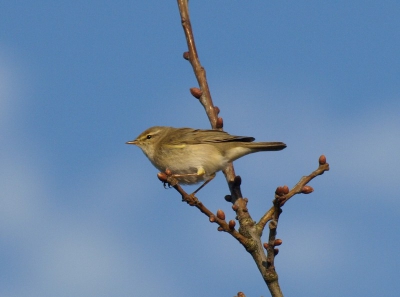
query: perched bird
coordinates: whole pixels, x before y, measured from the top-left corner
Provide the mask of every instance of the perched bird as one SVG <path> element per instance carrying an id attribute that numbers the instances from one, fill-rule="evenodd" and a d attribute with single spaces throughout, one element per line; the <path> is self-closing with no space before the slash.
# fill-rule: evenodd
<path id="1" fill-rule="evenodd" d="M 207 130 L 187 128 L 179 128 L 160 126 L 154 126 L 144 131 L 134 140 L 125 143 L 139 146 L 146 156 L 157 169 L 163 172 L 169 169 L 173 176 L 182 184 L 195 184 L 201 182 L 207 183 L 215 177 L 216 172 L 225 169 L 228 163 L 248 154 L 263 151 L 277 151 L 285 148 L 286 144 L 279 142 L 254 142 L 254 137 L 234 136 L 223 131 L 215 130 Z"/>

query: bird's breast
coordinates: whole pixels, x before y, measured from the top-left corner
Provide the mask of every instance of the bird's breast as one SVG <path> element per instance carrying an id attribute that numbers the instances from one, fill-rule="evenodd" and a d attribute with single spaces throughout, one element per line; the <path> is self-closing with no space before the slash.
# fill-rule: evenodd
<path id="1" fill-rule="evenodd" d="M 194 176 L 178 179 L 182 183 L 191 184 L 203 181 L 207 179 L 215 173 L 225 168 L 229 160 L 224 156 L 221 153 L 217 148 L 209 144 L 183 144 L 181 145 L 163 145 L 155 155 L 153 165 L 160 170 L 164 171 L 168 168 L 174 174 L 178 174 L 182 175 L 187 174 L 196 174 L 201 167 L 204 170 L 205 174 L 201 176 Z"/>

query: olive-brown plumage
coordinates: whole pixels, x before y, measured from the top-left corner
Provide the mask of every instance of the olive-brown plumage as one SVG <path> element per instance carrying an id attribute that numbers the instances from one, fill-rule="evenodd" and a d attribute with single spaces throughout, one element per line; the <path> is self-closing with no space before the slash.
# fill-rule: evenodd
<path id="1" fill-rule="evenodd" d="M 287 146 L 281 142 L 254 142 L 254 137 L 237 136 L 231 135 L 223 131 L 215 130 L 207 130 L 187 128 L 179 128 L 160 126 L 156 126 L 148 129 L 143 132 L 134 140 L 126 142 L 129 144 L 134 144 L 141 148 L 144 153 L 154 166 L 159 170 L 163 172 L 168 168 L 181 184 L 194 184 L 203 181 L 207 181 L 213 178 L 218 171 L 225 169 L 228 164 L 245 155 L 261 151 L 276 151 L 284 149 Z"/>

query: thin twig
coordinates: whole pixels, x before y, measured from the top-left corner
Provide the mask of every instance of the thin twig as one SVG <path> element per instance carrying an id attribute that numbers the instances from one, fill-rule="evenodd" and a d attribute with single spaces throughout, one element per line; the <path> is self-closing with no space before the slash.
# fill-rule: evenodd
<path id="1" fill-rule="evenodd" d="M 186 0 L 178 0 L 178 4 L 181 17 L 181 21 L 186 38 L 187 43 L 188 47 L 188 59 L 190 62 L 200 87 L 202 94 L 199 99 L 204 108 L 209 119 L 211 125 L 213 129 L 217 129 L 217 113 L 212 100 L 206 77 L 206 72 L 200 63 L 196 47 L 189 14 L 188 1 Z"/>
<path id="2" fill-rule="evenodd" d="M 236 213 L 240 226 L 238 231 L 235 230 L 235 223 L 232 219 L 228 224 L 225 220 L 225 215 L 220 209 L 215 216 L 207 207 L 193 195 L 188 195 L 180 186 L 177 181 L 163 173 L 159 173 L 159 178 L 173 186 L 182 195 L 182 200 L 193 206 L 197 207 L 201 212 L 208 216 L 210 221 L 219 224 L 218 230 L 227 232 L 239 241 L 252 256 L 270 291 L 272 297 L 283 297 L 278 281 L 278 276 L 275 270 L 274 263 L 274 258 L 278 250 L 274 247 L 277 245 L 276 232 L 281 207 L 294 195 L 300 193 L 311 193 L 313 189 L 306 184 L 318 175 L 322 174 L 329 169 L 329 165 L 322 162 L 320 157 L 320 167 L 310 175 L 302 178 L 294 187 L 290 192 L 287 187 L 283 187 L 283 191 L 278 192 L 277 189 L 273 207 L 265 213 L 258 223 L 253 221 L 247 208 L 247 198 L 242 198 L 242 194 L 240 189 L 241 181 L 240 177 L 235 175 L 234 168 L 231 163 L 223 172 L 227 180 L 231 195 L 227 195 L 225 199 L 233 204 L 232 208 Z M 200 88 L 191 88 L 192 95 L 199 100 L 205 110 L 210 122 L 212 128 L 222 130 L 223 126 L 223 121 L 221 117 L 218 117 L 219 112 L 219 108 L 214 106 L 211 96 L 206 77 L 206 72 L 200 63 L 196 48 L 189 15 L 188 0 L 177 0 L 181 17 L 181 21 L 186 38 L 189 51 L 184 53 L 184 58 L 188 60 L 191 64 Z M 268 221 L 270 221 L 269 228 L 270 230 L 268 244 L 262 246 L 261 239 L 261 235 Z M 267 250 L 267 256 L 264 251 L 264 246 Z M 245 295 L 240 292 L 240 297 Z"/>
<path id="3" fill-rule="evenodd" d="M 186 193 L 180 185 L 176 181 L 173 177 L 168 176 L 164 181 L 171 185 L 174 189 L 180 193 L 182 197 L 182 201 L 187 202 L 190 206 L 194 206 L 207 216 L 212 223 L 217 223 L 219 226 L 218 230 L 226 232 L 232 235 L 236 239 L 243 245 L 247 245 L 248 239 L 234 229 L 235 225 L 231 223 L 227 223 L 225 219 L 225 215 L 221 209 L 216 215 L 207 208 L 194 194 L 190 194 Z"/>
<path id="4" fill-rule="evenodd" d="M 308 176 L 303 176 L 297 184 L 291 190 L 286 193 L 281 193 L 283 194 L 275 197 L 279 199 L 281 208 L 290 198 L 292 198 L 294 195 L 303 193 L 308 194 L 312 192 L 314 190 L 310 187 L 306 188 L 306 190 L 312 190 L 309 192 L 305 192 L 304 187 L 314 178 L 319 175 L 322 175 L 325 171 L 329 171 L 329 165 L 326 161 L 325 155 L 321 155 L 319 161 L 319 167 Z M 274 211 L 275 207 L 273 205 L 261 218 L 257 224 L 261 229 L 265 228 L 266 223 L 272 219 L 274 215 Z M 278 192 L 279 186 L 277 190 Z"/>
<path id="5" fill-rule="evenodd" d="M 223 126 L 223 119 L 218 117 L 219 109 L 214 106 L 208 84 L 206 77 L 206 72 L 199 59 L 196 47 L 192 28 L 190 20 L 188 4 L 188 0 L 177 0 L 178 4 L 181 20 L 187 43 L 188 49 L 188 54 L 185 55 L 191 64 L 195 75 L 201 90 L 199 100 L 205 110 L 210 122 L 212 128 L 222 130 Z M 229 186 L 235 177 L 235 171 L 232 163 L 231 162 L 223 172 L 227 181 Z M 238 198 L 242 197 L 240 191 L 232 191 L 231 186 L 230 188 L 233 204 Z M 238 196 L 239 192 L 241 196 Z"/>

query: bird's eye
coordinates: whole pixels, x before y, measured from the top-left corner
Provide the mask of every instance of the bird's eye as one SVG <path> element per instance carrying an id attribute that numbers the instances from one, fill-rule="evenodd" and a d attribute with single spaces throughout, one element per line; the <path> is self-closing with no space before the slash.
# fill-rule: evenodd
<path id="1" fill-rule="evenodd" d="M 151 139 L 152 137 L 152 135 L 148 134 L 150 135 L 147 135 L 146 139 Z"/>

